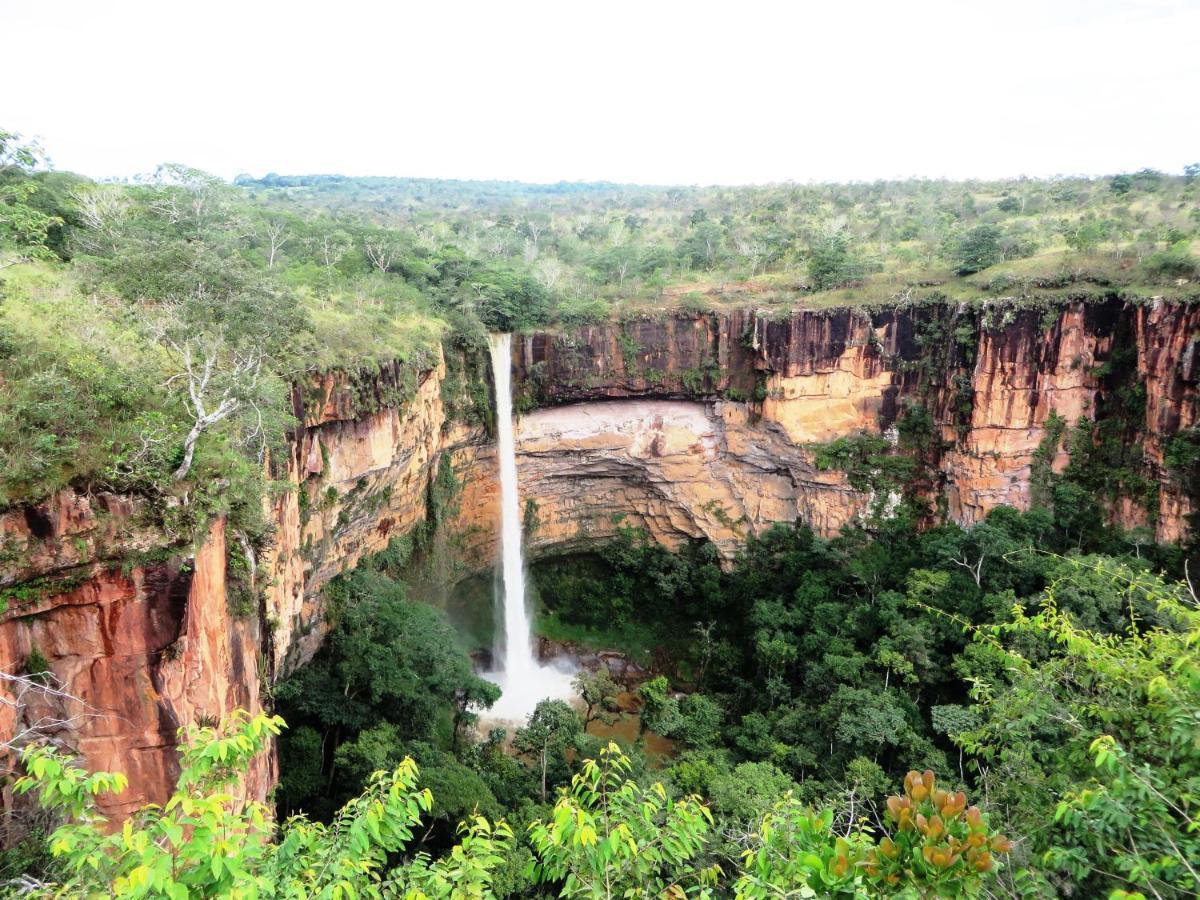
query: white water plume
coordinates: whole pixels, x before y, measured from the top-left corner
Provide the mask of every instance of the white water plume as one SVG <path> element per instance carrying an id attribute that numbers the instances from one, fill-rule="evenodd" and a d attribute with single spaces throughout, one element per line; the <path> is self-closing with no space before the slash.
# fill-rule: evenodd
<path id="1" fill-rule="evenodd" d="M 494 653 L 495 671 L 488 676 L 502 688 L 503 696 L 485 717 L 522 722 L 540 700 L 547 698 L 567 699 L 573 696 L 570 671 L 540 664 L 533 651 L 531 623 L 528 612 L 522 545 L 522 526 L 516 461 L 511 389 L 511 334 L 493 334 L 490 339 L 491 362 L 496 399 L 497 453 L 501 494 L 501 520 L 500 524 L 501 570 L 499 605 L 502 612 Z"/>

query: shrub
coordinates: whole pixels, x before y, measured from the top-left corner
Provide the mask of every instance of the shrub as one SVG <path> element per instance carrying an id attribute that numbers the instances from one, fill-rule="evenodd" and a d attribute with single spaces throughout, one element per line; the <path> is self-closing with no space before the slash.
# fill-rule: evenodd
<path id="1" fill-rule="evenodd" d="M 865 263 L 853 250 L 846 236 L 840 232 L 817 240 L 810 246 L 808 260 L 808 271 L 814 287 L 820 291 L 844 286 L 860 279 L 866 274 L 867 267 Z"/>
<path id="2" fill-rule="evenodd" d="M 513 854 L 513 831 L 474 813 L 458 826 L 459 843 L 437 861 L 425 853 L 403 854 L 423 816 L 435 808 L 430 790 L 418 788 L 418 766 L 407 757 L 392 772 L 375 772 L 362 795 L 350 800 L 327 826 L 296 815 L 277 825 L 261 803 L 237 801 L 233 787 L 285 723 L 278 717 L 237 712 L 216 726 L 186 728 L 178 784 L 166 806 L 144 806 L 115 831 L 96 809 L 96 797 L 125 789 L 125 776 L 106 773 L 89 774 L 51 746 L 29 746 L 22 755 L 27 774 L 16 783 L 17 793 L 36 793 L 41 804 L 66 820 L 47 839 L 61 882 L 39 885 L 49 895 L 70 897 L 103 895 L 178 898 L 199 896 L 477 898 L 492 896 L 492 881 Z M 977 896 L 1010 841 L 991 832 L 979 808 L 967 805 L 965 794 L 938 789 L 932 772 L 909 772 L 903 793 L 887 800 L 888 833 L 878 838 L 861 825 L 846 835 L 833 834 L 833 812 L 810 812 L 788 792 L 756 824 L 732 888 L 739 899 L 816 894 L 846 896 Z M 632 763 L 612 742 L 581 766 L 547 818 L 534 820 L 527 831 L 533 855 L 526 874 L 562 896 L 711 896 L 724 872 L 711 862 L 713 815 L 697 795 L 673 800 L 660 782 L 642 786 L 631 779 Z M 768 793 L 787 782 L 778 772 L 770 771 Z"/>
<path id="3" fill-rule="evenodd" d="M 1150 255 L 1143 263 L 1143 269 L 1148 276 L 1155 279 L 1178 278 L 1194 278 L 1200 270 L 1200 260 L 1190 252 L 1190 241 L 1183 240 L 1175 243 L 1166 249 Z"/>
<path id="4" fill-rule="evenodd" d="M 1000 228 L 993 225 L 980 225 L 970 231 L 960 239 L 957 250 L 958 267 L 956 272 L 960 275 L 969 275 L 983 270 L 1001 261 L 1002 257 Z"/>

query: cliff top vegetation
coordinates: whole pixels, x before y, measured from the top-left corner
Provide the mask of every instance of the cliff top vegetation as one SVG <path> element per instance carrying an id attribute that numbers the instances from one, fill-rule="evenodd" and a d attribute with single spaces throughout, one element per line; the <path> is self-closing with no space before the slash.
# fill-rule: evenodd
<path id="1" fill-rule="evenodd" d="M 506 260 L 527 269 L 552 296 L 554 317 L 569 320 L 669 309 L 751 305 L 823 307 L 894 302 L 932 293 L 958 300 L 1047 295 L 1083 289 L 1115 289 L 1142 296 L 1194 297 L 1196 265 L 1191 246 L 1200 225 L 1197 182 L 1200 165 L 1189 165 L 1181 178 L 1150 170 L 1101 178 L 1073 177 L 960 182 L 917 180 L 845 184 L 780 184 L 744 187 L 645 186 L 598 183 L 531 184 L 332 176 L 277 176 L 236 179 L 257 202 L 302 216 L 318 211 L 414 231 L 420 248 L 455 247 L 475 258 Z"/>
<path id="2" fill-rule="evenodd" d="M 295 422 L 290 388 L 332 368 L 353 371 L 400 359 L 412 373 L 433 363 L 443 342 L 453 363 L 483 349 L 486 331 L 552 328 L 680 309 L 699 313 L 724 306 L 788 309 L 928 300 L 1049 299 L 1120 293 L 1192 300 L 1197 296 L 1200 166 L 1179 177 L 1148 170 L 1102 178 L 976 182 L 921 181 L 721 188 L 441 181 L 323 176 L 240 178 L 232 185 L 185 166 L 167 165 L 127 184 L 100 183 L 49 168 L 41 148 L 0 129 L 0 505 L 39 500 L 62 485 L 136 491 L 154 498 L 166 520 L 182 506 L 171 499 L 186 491 L 195 517 L 174 524 L 182 535 L 209 515 L 241 504 L 249 532 L 263 481 L 262 466 Z"/>

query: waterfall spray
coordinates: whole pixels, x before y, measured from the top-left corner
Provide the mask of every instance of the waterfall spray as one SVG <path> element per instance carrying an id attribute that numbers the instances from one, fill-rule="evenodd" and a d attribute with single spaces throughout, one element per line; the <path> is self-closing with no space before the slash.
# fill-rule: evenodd
<path id="1" fill-rule="evenodd" d="M 571 696 L 570 673 L 551 666 L 540 666 L 533 652 L 530 620 L 528 613 L 522 545 L 522 526 L 516 461 L 511 389 L 511 334 L 495 334 L 490 337 L 490 352 L 496 400 L 497 451 L 501 497 L 500 543 L 501 551 L 500 621 L 504 627 L 497 630 L 494 658 L 495 671 L 491 676 L 502 689 L 503 695 L 491 712 L 496 718 L 521 719 L 533 710 L 538 701 L 547 697 L 564 698 Z"/>

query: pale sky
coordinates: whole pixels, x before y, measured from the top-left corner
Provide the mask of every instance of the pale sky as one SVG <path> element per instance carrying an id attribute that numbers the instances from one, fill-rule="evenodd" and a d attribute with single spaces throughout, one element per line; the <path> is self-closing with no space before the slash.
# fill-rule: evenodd
<path id="1" fill-rule="evenodd" d="M 1111 173 L 1149 166 L 1173 172 L 1200 158 L 1200 0 L 876 0 L 673 2 L 662 0 L 557 0 L 553 2 L 330 2 L 65 0 L 61 2 L 0 1 L 4 73 L 0 82 L 0 127 L 41 139 L 57 167 L 97 177 L 133 175 L 167 161 L 185 163 L 220 175 L 290 173 L 671 183 L 861 180 L 899 176 L 952 177 Z"/>

